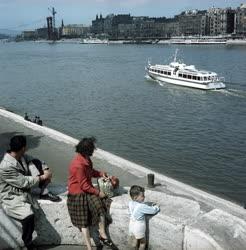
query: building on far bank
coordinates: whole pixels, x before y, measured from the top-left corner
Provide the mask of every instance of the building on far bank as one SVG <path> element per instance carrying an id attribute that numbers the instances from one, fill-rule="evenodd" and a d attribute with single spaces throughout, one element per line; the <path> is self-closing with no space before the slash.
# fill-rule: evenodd
<path id="1" fill-rule="evenodd" d="M 194 10 L 191 10 L 183 12 L 181 14 L 177 16 L 179 24 L 179 35 L 184 36 L 188 36 L 201 35 L 205 34 L 206 26 L 205 18 L 206 12 L 206 10 L 202 11 Z"/>
<path id="2" fill-rule="evenodd" d="M 246 2 L 245 4 L 241 4 L 236 10 L 235 18 L 234 33 L 240 36 L 242 36 L 246 37 Z"/>
<path id="3" fill-rule="evenodd" d="M 38 39 L 48 39 L 48 28 L 46 27 L 42 27 L 44 28 L 40 28 L 36 29 L 36 35 Z"/>
<path id="4" fill-rule="evenodd" d="M 78 38 L 83 37 L 88 33 L 90 32 L 90 27 L 87 27 L 81 24 L 70 24 L 62 27 L 61 33 L 61 37 L 68 38 Z"/>
<path id="5" fill-rule="evenodd" d="M 105 17 L 97 15 L 95 20 L 92 21 L 92 27 L 91 32 L 96 36 L 103 34 L 110 39 L 114 40 L 129 39 L 147 39 L 164 39 L 179 36 L 223 36 L 227 37 L 235 34 L 239 34 L 246 37 L 246 4 L 242 4 L 239 8 L 235 9 L 229 8 L 211 8 L 207 10 L 191 10 L 185 11 L 171 18 L 159 17 L 161 18 L 142 16 L 132 16 L 129 14 L 121 14 L 117 15 L 111 14 Z"/>
<path id="6" fill-rule="evenodd" d="M 210 8 L 207 12 L 207 16 L 206 14 L 207 20 L 207 30 L 206 34 L 209 35 L 213 36 L 222 35 L 232 34 L 234 30 L 234 23 L 235 15 L 235 11 L 230 8 L 223 9 L 219 8 Z"/>
<path id="7" fill-rule="evenodd" d="M 101 13 L 99 18 L 98 15 L 96 15 L 96 19 L 92 21 L 92 27 L 91 29 L 92 33 L 97 34 L 95 35 L 104 33 L 104 20 L 105 20 L 102 16 L 102 15 Z"/>
<path id="8" fill-rule="evenodd" d="M 36 31 L 30 30 L 28 31 L 23 31 L 21 35 L 22 39 L 25 40 L 33 40 L 37 39 L 37 35 Z"/>
<path id="9" fill-rule="evenodd" d="M 192 10 L 184 11 L 177 15 L 171 18 L 162 17 L 132 16 L 129 14 L 110 14 L 105 17 L 101 14 L 96 16 L 95 20 L 92 20 L 92 26 L 87 27 L 81 24 L 74 24 L 64 25 L 63 22 L 59 28 L 53 28 L 53 17 L 47 17 L 47 27 L 39 28 L 34 31 L 24 31 L 19 39 L 28 40 L 43 39 L 56 40 L 62 38 L 85 38 L 89 37 L 102 39 L 119 40 L 132 40 L 137 41 L 146 40 L 152 40 L 156 41 L 162 39 L 168 39 L 174 37 L 198 36 L 223 37 L 235 37 L 246 38 L 246 4 L 241 4 L 239 8 L 234 9 L 230 8 L 211 8 L 207 10 Z"/>

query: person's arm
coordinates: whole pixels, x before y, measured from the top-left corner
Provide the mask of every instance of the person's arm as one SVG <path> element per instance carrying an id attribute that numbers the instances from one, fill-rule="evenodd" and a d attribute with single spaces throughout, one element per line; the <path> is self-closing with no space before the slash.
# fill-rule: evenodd
<path id="1" fill-rule="evenodd" d="M 93 169 L 92 170 L 92 177 L 96 178 L 103 177 L 104 172 Z"/>
<path id="2" fill-rule="evenodd" d="M 160 209 L 157 205 L 151 206 L 148 205 L 144 203 L 140 203 L 142 204 L 139 206 L 139 208 L 143 214 L 155 214 L 160 211 Z"/>
<path id="3" fill-rule="evenodd" d="M 101 177 L 108 178 L 108 174 L 105 172 L 104 171 L 100 171 L 93 169 L 92 176 L 93 178 L 97 178 Z"/>
<path id="4" fill-rule="evenodd" d="M 40 179 L 39 177 L 26 176 L 20 173 L 14 169 L 12 168 L 6 168 L 0 172 L 1 176 L 1 177 L 4 181 L 10 185 L 14 186 L 21 189 L 28 189 L 34 186 L 38 183 L 39 183 Z"/>
<path id="5" fill-rule="evenodd" d="M 76 177 L 78 181 L 80 184 L 80 186 L 83 192 L 87 193 L 96 194 L 94 195 L 99 195 L 99 190 L 92 186 L 90 184 L 87 179 L 86 174 L 86 168 L 80 167 L 76 169 Z"/>

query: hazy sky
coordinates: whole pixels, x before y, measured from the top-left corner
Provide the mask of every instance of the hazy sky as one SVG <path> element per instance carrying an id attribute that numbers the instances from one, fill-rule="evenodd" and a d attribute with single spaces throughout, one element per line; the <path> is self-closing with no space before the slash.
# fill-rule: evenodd
<path id="1" fill-rule="evenodd" d="M 172 17 L 182 11 L 190 9 L 207 9 L 211 7 L 232 7 L 234 8 L 239 7 L 243 0 L 0 0 L 0 29 L 4 28 L 16 30 L 24 30 L 42 27 L 46 24 L 46 17 L 50 15 L 48 7 L 55 7 L 57 13 L 56 18 L 56 22 L 60 27 L 61 19 L 63 19 L 65 24 L 83 24 L 87 25 L 91 24 L 91 20 L 95 18 L 96 14 L 101 14 L 104 16 L 111 13 L 118 14 L 129 14 L 137 16 L 154 16 L 159 17 L 161 16 Z"/>

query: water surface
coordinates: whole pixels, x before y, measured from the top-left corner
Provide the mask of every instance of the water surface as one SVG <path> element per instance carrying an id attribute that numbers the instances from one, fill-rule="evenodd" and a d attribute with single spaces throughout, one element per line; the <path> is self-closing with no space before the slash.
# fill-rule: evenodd
<path id="1" fill-rule="evenodd" d="M 169 63 L 177 46 L 163 45 L 118 45 L 42 44 L 28 42 L 26 43 L 16 43 L 0 44 L 0 106 L 4 106 L 22 115 L 26 112 L 31 116 L 39 115 L 43 120 L 44 124 L 77 138 L 93 135 L 97 137 L 99 147 L 159 172 L 194 186 L 238 202 L 244 202 L 246 195 L 246 111 L 246 46 L 231 47 L 222 45 L 188 46 L 178 46 L 179 50 L 178 59 L 182 59 L 187 64 L 193 64 L 198 68 L 214 71 L 226 78 L 227 89 L 216 91 L 207 91 L 185 88 L 146 80 L 144 68 L 149 57 L 155 63 Z"/>

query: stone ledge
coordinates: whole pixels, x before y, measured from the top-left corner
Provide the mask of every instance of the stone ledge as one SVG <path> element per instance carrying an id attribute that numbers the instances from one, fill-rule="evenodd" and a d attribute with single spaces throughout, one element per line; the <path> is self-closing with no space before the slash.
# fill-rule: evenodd
<path id="1" fill-rule="evenodd" d="M 246 222 L 243 220 L 219 209 L 215 209 L 207 213 L 202 212 L 198 202 L 186 198 L 169 195 L 159 192 L 146 190 L 146 201 L 160 203 L 161 212 L 156 215 L 147 218 L 147 236 L 149 240 L 150 249 L 200 250 L 243 249 L 246 244 Z M 62 193 L 62 201 L 58 203 L 43 200 L 39 200 L 41 209 L 35 214 L 36 222 L 35 244 L 40 245 L 84 245 L 80 231 L 72 225 L 67 211 L 65 189 L 64 187 L 58 187 L 51 190 L 55 193 Z M 128 208 L 129 195 L 125 193 L 120 196 L 114 197 L 110 211 L 113 221 L 109 228 L 110 235 L 115 244 L 121 249 L 127 249 L 128 233 L 128 225 L 129 221 Z M 20 224 L 6 216 L 0 208 L 0 249 L 14 248 L 19 249 L 23 244 L 21 238 L 21 229 Z M 93 237 L 96 241 L 95 232 Z"/>
<path id="2" fill-rule="evenodd" d="M 218 209 L 215 209 L 201 217 L 194 223 L 185 227 L 184 244 L 184 250 L 193 250 L 202 249 L 207 250 L 236 249 L 240 250 L 245 249 L 246 243 L 246 222 L 243 220 L 230 214 Z"/>

